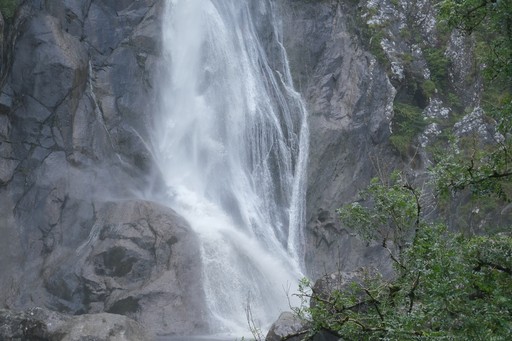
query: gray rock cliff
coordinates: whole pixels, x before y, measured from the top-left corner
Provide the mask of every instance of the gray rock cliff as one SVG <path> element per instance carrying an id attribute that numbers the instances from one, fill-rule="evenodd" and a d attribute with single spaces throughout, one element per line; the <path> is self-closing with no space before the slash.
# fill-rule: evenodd
<path id="1" fill-rule="evenodd" d="M 4 58 L 0 88 L 0 253 L 0 305 L 13 309 L 41 306 L 72 314 L 108 312 L 134 317 L 156 333 L 181 333 L 206 327 L 202 309 L 201 268 L 198 242 L 187 223 L 170 209 L 139 199 L 160 179 L 148 146 L 161 67 L 160 53 L 162 1 L 148 0 L 140 1 L 67 0 L 63 1 L 29 1 L 19 8 L 11 26 L 5 30 L 3 45 Z"/>
<path id="2" fill-rule="evenodd" d="M 348 2 L 332 1 L 288 1 L 283 4 L 283 35 L 295 83 L 307 102 L 310 118 L 310 151 L 308 172 L 306 249 L 305 254 L 308 274 L 313 278 L 341 269 L 350 270 L 370 263 L 387 271 L 389 265 L 382 259 L 379 248 L 368 248 L 340 225 L 335 212 L 343 203 L 350 202 L 377 172 L 379 163 L 394 163 L 396 157 L 390 148 L 387 139 L 390 133 L 390 123 L 393 112 L 393 101 L 396 91 L 391 84 L 385 71 L 372 54 L 366 51 L 355 29 L 357 25 L 354 5 Z"/>
<path id="3" fill-rule="evenodd" d="M 159 334 L 183 334 L 208 330 L 204 313 L 198 240 L 187 223 L 172 210 L 147 199 L 147 193 L 158 193 L 162 180 L 150 149 L 153 120 L 159 101 L 158 87 L 164 66 L 161 57 L 161 16 L 164 0 L 25 0 L 10 24 L 0 20 L 0 265 L 0 306 L 13 309 L 41 306 L 71 314 L 112 313 L 127 315 Z M 305 261 L 308 276 L 314 279 L 338 271 L 352 271 L 368 264 L 385 273 L 390 271 L 389 263 L 378 246 L 367 246 L 339 223 L 335 209 L 357 198 L 357 193 L 373 177 L 405 163 L 416 176 L 429 160 L 423 148 L 412 155 L 400 155 L 390 144 L 395 100 L 417 105 L 422 115 L 447 123 L 452 111 L 438 89 L 420 91 L 425 82 L 434 80 L 435 69 L 427 59 L 428 46 L 419 47 L 410 36 L 419 36 L 428 44 L 438 44 L 433 7 L 428 0 L 413 2 L 401 1 L 277 0 L 272 3 L 281 15 L 284 43 L 296 87 L 308 105 L 311 140 L 308 173 Z M 477 79 L 470 87 L 456 86 L 474 72 L 461 62 L 471 55 L 471 42 L 455 33 L 447 36 L 448 46 L 442 55 L 451 66 L 448 81 L 456 98 L 478 107 L 480 84 Z M 271 16 L 262 16 L 255 24 L 274 69 L 281 69 L 275 56 L 282 53 L 268 21 Z M 456 134 L 479 128 L 477 107 L 456 127 Z M 425 148 L 440 131 L 433 123 L 422 132 L 417 143 Z M 376 31 L 368 35 L 370 25 Z M 256 0 L 251 10 L 258 10 Z"/>
<path id="4" fill-rule="evenodd" d="M 201 329 L 203 312 L 191 301 L 200 299 L 200 263 L 192 258 L 197 242 L 186 224 L 170 210 L 140 199 L 146 190 L 160 181 L 148 144 L 158 91 L 160 64 L 160 16 L 163 2 L 154 0 L 136 1 L 67 0 L 59 2 L 34 1 L 21 6 L 4 40 L 4 62 L 0 95 L 1 147 L 0 183 L 2 219 L 2 271 L 10 275 L 1 277 L 0 301 L 8 307 L 17 308 L 39 305 L 74 314 L 105 311 L 125 314 L 148 324 L 159 333 L 179 333 L 189 328 Z M 340 267 L 345 269 L 379 261 L 379 256 L 340 227 L 334 210 L 352 197 L 375 173 L 373 154 L 388 158 L 387 140 L 395 92 L 385 72 L 372 55 L 362 48 L 355 34 L 350 5 L 335 1 L 287 1 L 281 2 L 284 39 L 296 84 L 306 100 L 310 111 L 311 141 L 308 194 L 306 261 L 310 275 L 316 277 Z M 174 327 L 157 318 L 163 313 L 173 316 L 167 322 L 180 321 Z M 266 22 L 258 22 L 259 29 L 264 37 Z M 269 49 L 269 56 L 281 52 Z M 164 288 L 165 280 L 175 284 Z"/>

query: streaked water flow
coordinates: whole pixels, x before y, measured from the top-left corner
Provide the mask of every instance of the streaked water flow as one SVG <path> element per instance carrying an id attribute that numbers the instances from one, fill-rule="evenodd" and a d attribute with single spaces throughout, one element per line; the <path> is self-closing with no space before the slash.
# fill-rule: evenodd
<path id="1" fill-rule="evenodd" d="M 296 284 L 301 275 L 302 251 L 302 227 L 304 222 L 305 176 L 308 136 L 305 109 L 298 94 L 293 89 L 285 52 L 281 46 L 275 10 L 269 0 L 167 0 L 163 27 L 164 57 L 168 67 L 166 82 L 162 87 L 163 111 L 155 139 L 155 151 L 170 194 L 169 205 L 187 219 L 200 238 L 206 305 L 211 316 L 212 333 L 247 331 L 246 310 L 248 299 L 256 322 L 264 327 L 289 307 L 285 289 Z"/>

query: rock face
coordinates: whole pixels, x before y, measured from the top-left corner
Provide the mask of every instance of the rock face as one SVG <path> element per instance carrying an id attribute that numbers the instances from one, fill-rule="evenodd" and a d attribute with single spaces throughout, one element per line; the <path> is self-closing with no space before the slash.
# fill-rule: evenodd
<path id="1" fill-rule="evenodd" d="M 8 310 L 0 309 L 0 337 L 5 340 L 49 340 L 49 333 L 46 324 L 41 320 L 36 318 L 29 313 L 31 312 L 21 312 L 17 313 Z"/>
<path id="2" fill-rule="evenodd" d="M 155 192 L 161 180 L 150 150 L 153 112 L 157 110 L 159 76 L 162 72 L 160 26 L 163 1 L 151 0 L 135 1 L 65 0 L 26 2 L 20 7 L 12 24 L 4 31 L 0 91 L 0 231 L 0 271 L 0 304 L 19 309 L 37 305 L 72 314 L 108 312 L 122 314 L 137 319 L 159 334 L 207 330 L 202 309 L 201 268 L 198 257 L 198 242 L 185 222 L 171 210 L 142 199 L 148 191 Z M 370 262 L 378 263 L 379 256 L 340 228 L 333 210 L 352 198 L 357 190 L 375 173 L 370 154 L 386 155 L 386 139 L 389 133 L 390 107 L 394 91 L 385 74 L 370 54 L 361 49 L 350 31 L 350 12 L 338 1 L 288 1 L 282 1 L 284 36 L 295 80 L 309 105 L 311 132 L 311 154 L 309 171 L 306 258 L 310 275 L 314 277 L 334 270 L 333 251 L 344 269 Z M 267 22 L 256 23 L 265 37 Z M 281 52 L 269 48 L 269 56 Z"/>
<path id="3" fill-rule="evenodd" d="M 279 317 L 277 321 L 273 324 L 267 335 L 265 339 L 267 341 L 279 341 L 286 337 L 287 337 L 287 340 L 294 341 L 298 341 L 306 339 L 300 332 L 307 332 L 307 326 L 305 322 L 301 320 L 294 314 L 290 312 L 283 312 Z"/>
<path id="4" fill-rule="evenodd" d="M 97 314 L 90 314 L 73 317 L 67 316 L 54 312 L 39 308 L 36 308 L 21 312 L 14 312 L 7 310 L 0 310 L 0 337 L 4 340 L 14 340 L 65 341 L 84 341 L 88 340 L 105 341 L 141 341 L 150 340 L 149 336 L 142 326 L 135 321 L 123 316 L 105 313 Z"/>
<path id="5" fill-rule="evenodd" d="M 182 333 L 206 327 L 200 305 L 203 299 L 198 241 L 187 224 L 172 210 L 144 200 L 144 191 L 151 191 L 160 180 L 150 149 L 153 112 L 157 103 L 160 66 L 161 17 L 163 1 L 149 0 L 138 1 L 66 0 L 62 1 L 32 1 L 23 3 L 3 38 L 3 61 L 0 80 L 0 270 L 0 306 L 19 309 L 37 305 L 68 313 L 110 312 L 133 317 L 157 333 Z"/>
<path id="6" fill-rule="evenodd" d="M 186 223 L 171 210 L 149 202 L 132 201 L 121 203 L 104 203 L 97 208 L 95 222 L 87 239 L 71 253 L 52 257 L 43 268 L 45 290 L 52 294 L 57 304 L 53 307 L 59 310 L 68 310 L 73 313 L 88 312 L 107 312 L 126 315 L 140 321 L 151 330 L 161 333 L 185 333 L 190 330 L 204 330 L 200 307 L 203 301 L 200 271 L 201 267 L 200 260 L 197 256 L 198 242 Z"/>
<path id="7" fill-rule="evenodd" d="M 392 272 L 388 259 L 379 246 L 365 246 L 340 225 L 335 212 L 342 204 L 357 200 L 356 193 L 367 185 L 369 180 L 376 176 L 385 177 L 393 169 L 403 169 L 410 181 L 420 185 L 425 179 L 425 170 L 430 162 L 427 147 L 442 139 L 441 131 L 450 131 L 458 137 L 469 132 L 479 135 L 484 141 L 493 139 L 494 133 L 481 119 L 482 79 L 474 58 L 474 41 L 456 30 L 450 33 L 444 32 L 437 23 L 437 6 L 430 0 L 408 1 L 373 0 L 349 1 L 326 0 L 314 1 L 288 0 L 282 2 L 284 44 L 288 54 L 294 81 L 308 104 L 310 119 L 310 150 L 308 176 L 307 219 L 305 258 L 308 275 L 315 280 L 324 274 L 339 271 L 351 271 L 370 264 L 386 276 Z M 400 149 L 398 128 L 408 120 L 394 114 L 404 105 L 413 107 L 425 124 Z"/>
<path id="8" fill-rule="evenodd" d="M 198 241 L 186 223 L 173 210 L 146 200 L 148 191 L 159 196 L 162 180 L 151 152 L 152 117 L 157 110 L 159 75 L 164 74 L 161 55 L 161 16 L 164 0 L 35 0 L 24 2 L 9 25 L 0 20 L 1 65 L 0 74 L 0 262 L 0 306 L 21 310 L 36 305 L 72 314 L 108 312 L 127 315 L 141 322 L 156 333 L 175 334 L 206 330 L 205 313 L 198 302 L 203 302 Z M 411 8 L 396 12 L 392 7 L 409 6 L 409 2 L 383 0 L 354 2 L 333 0 L 277 0 L 272 3 L 282 12 L 283 37 L 295 83 L 309 107 L 310 140 L 305 257 L 308 275 L 313 278 L 340 270 L 349 271 L 370 264 L 386 275 L 391 266 L 379 246 L 367 247 L 339 224 L 335 211 L 342 204 L 353 200 L 357 192 L 374 176 L 401 162 L 388 143 L 395 96 L 409 100 L 418 94 L 411 93 L 402 57 L 408 53 L 415 61 L 409 66 L 427 79 L 430 72 L 420 50 L 407 43 L 393 44 L 391 38 L 405 34 L 401 20 L 408 20 L 405 10 L 424 18 L 420 34 L 433 37 L 432 15 L 434 8 L 425 0 L 413 3 L 422 10 Z M 357 6 L 373 9 L 373 14 L 364 18 L 387 28 L 390 37 L 382 48 L 392 66 L 388 71 L 364 45 Z M 466 40 L 452 34 L 447 56 L 457 63 L 450 75 L 452 82 L 463 79 L 472 71 L 459 62 L 467 57 Z M 270 57 L 282 52 L 271 33 L 267 16 L 255 23 Z M 442 100 L 421 95 L 427 117 L 447 119 L 449 111 Z M 476 109 L 459 129 L 462 135 L 480 117 Z M 455 89 L 465 102 L 478 103 L 478 96 L 463 95 L 464 89 Z M 426 141 L 440 131 L 433 124 L 424 133 Z M 479 93 L 478 82 L 467 93 Z M 251 1 L 252 10 L 257 11 L 258 1 Z"/>
<path id="9" fill-rule="evenodd" d="M 340 1 L 300 1 L 286 0 L 283 5 L 283 35 L 295 84 L 307 102 L 310 118 L 310 150 L 308 176 L 306 248 L 305 254 L 308 273 L 313 279 L 340 269 L 352 270 L 369 263 L 386 271 L 389 267 L 378 247 L 368 248 L 340 226 L 334 211 L 343 204 L 352 200 L 357 192 L 384 166 L 396 162 L 396 156 L 392 153 L 388 143 L 395 91 L 384 70 L 370 53 L 366 52 L 357 36 L 355 7 Z"/>

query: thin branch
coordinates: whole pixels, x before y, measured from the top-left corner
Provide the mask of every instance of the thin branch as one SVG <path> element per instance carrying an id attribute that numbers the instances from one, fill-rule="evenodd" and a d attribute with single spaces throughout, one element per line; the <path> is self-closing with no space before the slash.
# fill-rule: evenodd
<path id="1" fill-rule="evenodd" d="M 490 179 L 498 179 L 502 178 L 511 177 L 512 175 L 512 171 L 507 171 L 502 173 L 495 171 L 492 173 L 478 178 L 474 178 L 472 175 L 470 180 L 464 183 L 457 183 L 453 180 L 452 179 L 451 184 L 454 189 L 462 189 L 469 185 L 476 185 L 484 182 Z"/>
<path id="2" fill-rule="evenodd" d="M 254 320 L 250 303 L 251 299 L 251 295 L 249 291 L 248 295 L 246 307 L 246 317 L 248 325 L 253 336 L 256 341 L 262 341 L 264 340 L 264 336 L 261 331 L 261 330 L 256 324 Z"/>
<path id="3" fill-rule="evenodd" d="M 420 204 L 420 198 L 417 192 L 414 187 L 413 188 L 410 184 L 407 184 L 403 185 L 404 188 L 409 190 L 413 195 L 415 199 L 416 207 L 416 213 L 415 230 L 416 235 L 419 231 L 421 212 L 422 208 Z"/>
<path id="4" fill-rule="evenodd" d="M 490 267 L 492 268 L 503 272 L 508 274 L 512 276 L 512 269 L 507 267 L 504 267 L 500 265 L 489 262 L 487 262 L 480 260 L 479 259 L 477 267 L 473 270 L 478 271 L 480 271 L 483 265 L 484 266 Z"/>
<path id="5" fill-rule="evenodd" d="M 484 0 L 478 5 L 469 10 L 465 13 L 465 16 L 469 16 L 473 14 L 473 12 L 475 12 L 480 9 L 487 6 L 488 3 L 489 2 Z"/>
<path id="6" fill-rule="evenodd" d="M 357 320 L 350 318 L 347 317 L 343 323 L 348 322 L 350 322 L 359 326 L 363 331 L 368 332 L 382 332 L 389 333 L 390 331 L 389 329 L 382 327 L 369 327 Z M 415 331 L 397 330 L 393 330 L 393 333 L 397 334 L 398 333 L 408 335 L 422 336 L 424 332 L 420 331 Z"/>
<path id="7" fill-rule="evenodd" d="M 411 313 L 413 308 L 414 301 L 415 295 L 415 291 L 419 283 L 420 275 L 420 273 L 418 273 L 417 276 L 409 293 L 408 296 L 410 300 L 409 304 L 408 313 Z"/>
<path id="8" fill-rule="evenodd" d="M 390 256 L 391 259 L 404 270 L 408 270 L 407 269 L 395 256 L 392 252 L 387 246 L 385 242 L 382 245 L 388 252 Z"/>
<path id="9" fill-rule="evenodd" d="M 342 307 L 344 308 L 338 312 L 340 312 L 348 310 L 353 310 L 361 306 L 363 306 L 372 302 L 365 300 L 360 302 L 359 302 L 351 306 L 346 307 Z"/>
<path id="10" fill-rule="evenodd" d="M 478 5 L 468 10 L 464 13 L 461 14 L 466 18 L 467 22 L 462 22 L 459 27 L 456 23 L 456 27 L 465 31 L 468 33 L 472 33 L 475 29 L 475 28 L 479 26 L 487 16 L 487 13 L 477 13 L 477 11 L 487 6 L 490 1 L 484 0 Z"/>
<path id="11" fill-rule="evenodd" d="M 379 327 L 369 327 L 360 322 L 360 321 L 350 318 L 346 317 L 346 322 L 350 322 L 355 324 L 362 328 L 364 330 L 362 331 L 373 332 L 387 332 L 389 331 L 385 328 Z"/>
<path id="12" fill-rule="evenodd" d="M 316 300 L 321 302 L 327 304 L 331 305 L 332 303 L 332 302 L 328 300 L 323 298 L 319 295 L 315 293 L 314 293 L 310 295 L 306 294 L 294 294 L 294 296 L 305 297 L 307 298 Z"/>
<path id="13" fill-rule="evenodd" d="M 335 306 L 335 302 L 332 302 L 331 300 L 323 298 L 319 295 L 315 293 L 311 295 L 303 294 L 299 295 L 310 299 L 319 301 L 325 304 L 330 307 L 330 308 Z M 335 308 L 336 312 L 340 313 L 347 310 L 352 310 L 357 308 L 360 306 L 370 303 L 370 301 L 366 300 L 355 303 L 354 305 L 348 306 L 343 306 L 342 309 L 336 309 Z M 295 294 L 295 296 L 299 296 L 297 295 Z"/>
<path id="14" fill-rule="evenodd" d="M 375 308 L 382 322 L 383 320 L 384 322 L 384 318 L 380 310 L 378 305 L 381 303 L 376 299 L 375 299 L 371 293 L 367 288 L 363 288 L 363 289 L 367 295 L 371 298 L 371 302 Z"/>

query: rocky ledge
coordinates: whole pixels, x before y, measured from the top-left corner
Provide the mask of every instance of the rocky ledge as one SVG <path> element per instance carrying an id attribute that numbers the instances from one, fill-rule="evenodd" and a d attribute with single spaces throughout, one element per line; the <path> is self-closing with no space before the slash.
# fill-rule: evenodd
<path id="1" fill-rule="evenodd" d="M 89 314 L 77 316 L 69 316 L 41 308 L 34 308 L 25 311 L 17 312 L 6 310 L 0 310 L 0 339 L 5 340 L 27 340 L 50 341 L 56 340 L 69 341 L 83 341 L 87 340 L 104 341 L 140 341 L 151 340 L 151 337 L 139 323 L 129 318 L 119 315 L 106 313 L 94 314 Z"/>

